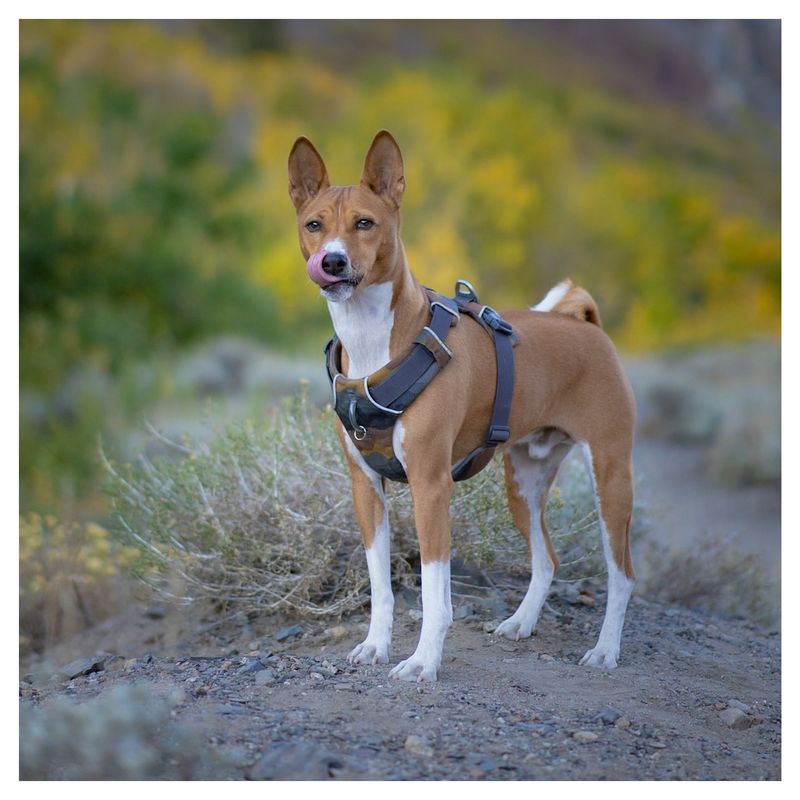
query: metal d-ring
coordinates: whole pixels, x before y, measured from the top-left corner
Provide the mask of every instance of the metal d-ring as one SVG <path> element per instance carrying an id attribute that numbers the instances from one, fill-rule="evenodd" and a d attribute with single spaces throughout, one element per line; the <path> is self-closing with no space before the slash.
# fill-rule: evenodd
<path id="1" fill-rule="evenodd" d="M 360 425 L 353 430 L 353 438 L 357 440 L 357 441 L 361 441 L 365 439 L 367 434 L 367 429 Z"/>
<path id="2" fill-rule="evenodd" d="M 455 290 L 456 296 L 472 302 L 478 302 L 478 296 L 472 284 L 468 281 L 464 279 L 458 279 L 455 283 Z M 466 291 L 462 291 L 462 287 L 466 287 Z"/>

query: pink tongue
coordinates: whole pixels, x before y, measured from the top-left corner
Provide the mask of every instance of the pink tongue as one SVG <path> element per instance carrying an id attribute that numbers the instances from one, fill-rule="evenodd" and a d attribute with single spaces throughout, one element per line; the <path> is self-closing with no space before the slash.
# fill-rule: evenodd
<path id="1" fill-rule="evenodd" d="M 321 249 L 309 257 L 307 264 L 307 273 L 311 280 L 323 288 L 339 282 L 341 279 L 332 276 L 325 272 L 322 267 L 322 261 L 327 254 L 327 250 Z"/>

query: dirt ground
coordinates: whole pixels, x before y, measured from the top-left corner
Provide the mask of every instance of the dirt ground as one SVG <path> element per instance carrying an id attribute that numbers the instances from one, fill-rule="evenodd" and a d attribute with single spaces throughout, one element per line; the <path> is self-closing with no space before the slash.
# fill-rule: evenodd
<path id="1" fill-rule="evenodd" d="M 62 697 L 91 708 L 118 687 L 145 686 L 153 698 L 173 696 L 173 721 L 196 733 L 200 747 L 186 773 L 158 769 L 140 777 L 186 777 L 223 779 L 452 780 L 779 780 L 781 772 L 780 634 L 746 623 L 652 602 L 640 588 L 634 593 L 626 620 L 619 668 L 611 672 L 578 666 L 579 659 L 597 638 L 605 604 L 605 579 L 582 588 L 556 583 L 534 637 L 515 643 L 494 637 L 492 625 L 512 612 L 524 593 L 524 581 L 508 581 L 505 589 L 478 586 L 453 600 L 456 619 L 446 640 L 444 659 L 437 684 L 409 684 L 388 679 L 389 668 L 413 651 L 420 629 L 418 589 L 398 592 L 390 666 L 353 667 L 345 656 L 365 635 L 368 618 L 364 612 L 338 621 L 203 616 L 200 611 L 140 604 L 21 664 L 19 690 L 22 710 L 48 710 Z M 704 534 L 724 535 L 764 563 L 778 580 L 780 560 L 780 487 L 724 488 L 708 479 L 701 448 L 644 439 L 637 443 L 636 468 L 646 478 L 639 490 L 653 519 L 652 532 L 679 547 Z M 94 672 L 71 678 L 59 673 L 71 660 L 88 658 Z M 65 764 L 39 763 L 28 777 L 64 777 Z M 155 731 L 156 743 L 167 734 Z"/>
<path id="2" fill-rule="evenodd" d="M 301 622 L 302 631 L 279 642 L 275 635 L 293 620 L 233 621 L 197 625 L 175 609 L 156 621 L 141 608 L 131 609 L 125 619 L 111 620 L 80 639 L 84 655 L 93 650 L 116 654 L 104 658 L 102 670 L 68 680 L 47 678 L 50 668 L 33 662 L 20 687 L 22 705 L 47 708 L 55 697 L 68 695 L 80 704 L 121 684 L 150 684 L 154 696 L 179 688 L 181 696 L 172 716 L 203 732 L 205 776 L 220 779 L 468 779 L 525 780 L 597 779 L 774 780 L 780 778 L 780 648 L 778 634 L 767 634 L 744 622 L 722 622 L 696 612 L 662 606 L 634 596 L 626 622 L 620 666 L 613 672 L 578 666 L 579 657 L 595 642 L 606 596 L 591 589 L 580 600 L 564 586 L 551 596 L 535 636 L 515 644 L 487 633 L 499 604 L 517 599 L 516 589 L 456 601 L 456 619 L 446 642 L 444 661 L 437 684 L 409 684 L 388 679 L 389 666 L 352 667 L 345 656 L 366 632 L 366 614 L 348 618 L 342 624 Z M 411 653 L 418 635 L 417 599 L 410 589 L 398 598 L 392 663 Z M 730 706 L 747 709 L 733 729 L 724 720 Z M 49 654 L 52 659 L 75 654 L 75 642 Z"/>

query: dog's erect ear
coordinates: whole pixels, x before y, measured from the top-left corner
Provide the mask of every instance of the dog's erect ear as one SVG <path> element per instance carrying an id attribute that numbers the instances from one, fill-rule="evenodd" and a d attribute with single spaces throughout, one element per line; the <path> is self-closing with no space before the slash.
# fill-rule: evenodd
<path id="1" fill-rule="evenodd" d="M 308 201 L 330 185 L 326 168 L 320 154 L 306 137 L 299 137 L 290 151 L 288 163 L 289 177 L 289 193 L 296 209 L 300 209 Z"/>
<path id="2" fill-rule="evenodd" d="M 405 188 L 402 157 L 398 144 L 388 131 L 383 130 L 376 135 L 371 145 L 366 157 L 361 183 L 398 208 Z"/>

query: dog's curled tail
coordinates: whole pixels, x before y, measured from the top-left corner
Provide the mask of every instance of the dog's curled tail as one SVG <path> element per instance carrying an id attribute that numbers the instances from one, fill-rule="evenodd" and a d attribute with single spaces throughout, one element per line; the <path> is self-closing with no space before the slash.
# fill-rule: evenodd
<path id="1" fill-rule="evenodd" d="M 565 279 L 550 290 L 543 300 L 531 309 L 535 311 L 552 312 L 572 316 L 580 320 L 589 322 L 602 328 L 598 307 L 591 295 L 583 288 L 574 284 L 570 279 Z"/>

